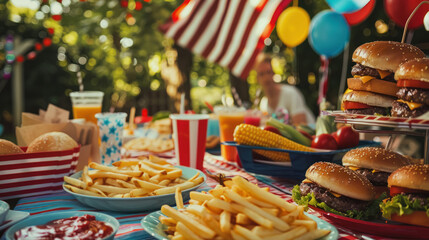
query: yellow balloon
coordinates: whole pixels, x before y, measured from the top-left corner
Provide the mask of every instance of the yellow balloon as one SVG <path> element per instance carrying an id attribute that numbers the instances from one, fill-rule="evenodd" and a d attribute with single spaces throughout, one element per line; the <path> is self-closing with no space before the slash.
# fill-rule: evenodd
<path id="1" fill-rule="evenodd" d="M 277 33 L 279 37 L 284 44 L 289 47 L 295 47 L 303 42 L 307 38 L 309 30 L 310 22 L 310 17 L 308 13 L 302 8 L 298 7 L 290 7 L 282 12 L 277 21 L 276 27 Z"/>

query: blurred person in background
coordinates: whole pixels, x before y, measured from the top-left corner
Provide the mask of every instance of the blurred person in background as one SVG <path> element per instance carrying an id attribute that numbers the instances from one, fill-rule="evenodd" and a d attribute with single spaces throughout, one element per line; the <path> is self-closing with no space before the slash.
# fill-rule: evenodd
<path id="1" fill-rule="evenodd" d="M 289 115 L 289 121 L 294 125 L 299 125 L 303 124 L 306 125 L 315 123 L 315 118 L 307 106 L 302 93 L 294 86 L 286 84 L 276 83 L 273 78 L 275 74 L 272 67 L 272 57 L 266 54 L 261 54 L 257 57 L 254 69 L 257 73 L 257 80 L 262 89 L 267 100 L 266 102 L 261 101 L 260 109 L 268 111 L 269 116 L 283 109 L 286 109 Z"/>

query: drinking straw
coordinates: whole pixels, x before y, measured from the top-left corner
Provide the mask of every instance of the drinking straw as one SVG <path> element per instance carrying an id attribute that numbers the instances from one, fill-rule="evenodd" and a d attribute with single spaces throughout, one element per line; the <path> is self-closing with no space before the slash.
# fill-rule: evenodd
<path id="1" fill-rule="evenodd" d="M 239 107 L 242 107 L 242 101 L 239 96 L 235 88 L 236 87 L 231 87 L 231 91 L 234 98 L 236 102 Z"/>
<path id="2" fill-rule="evenodd" d="M 429 1 L 422 1 L 414 10 L 410 15 L 406 22 L 403 33 L 401 43 L 404 43 L 405 38 L 408 27 L 408 25 L 412 18 L 420 7 L 421 5 L 425 4 L 429 4 Z"/>
<path id="3" fill-rule="evenodd" d="M 84 85 L 83 84 L 81 72 L 79 72 L 81 71 L 77 72 L 77 79 L 79 86 L 79 90 L 81 93 L 84 89 Z"/>
<path id="4" fill-rule="evenodd" d="M 211 112 L 214 112 L 214 109 L 212 105 L 206 101 L 204 102 L 207 107 L 208 107 Z"/>
<path id="5" fill-rule="evenodd" d="M 185 93 L 182 93 L 181 95 L 180 110 L 180 114 L 184 114 L 185 112 Z"/>
<path id="6" fill-rule="evenodd" d="M 134 121 L 136 108 L 134 107 L 132 107 L 130 111 L 129 125 L 129 129 L 134 129 Z"/>

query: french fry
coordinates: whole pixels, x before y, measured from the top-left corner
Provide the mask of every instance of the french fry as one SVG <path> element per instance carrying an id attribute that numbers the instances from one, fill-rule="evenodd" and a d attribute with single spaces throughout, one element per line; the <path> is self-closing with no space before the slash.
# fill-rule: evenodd
<path id="1" fill-rule="evenodd" d="M 78 179 L 66 176 L 64 176 L 64 181 L 69 184 L 74 185 L 72 186 L 78 187 L 83 189 L 87 188 L 87 184 L 86 184 L 82 181 Z"/>
<path id="2" fill-rule="evenodd" d="M 159 219 L 162 224 L 169 226 L 174 226 L 178 223 L 177 222 L 175 219 L 163 216 L 162 217 L 161 215 Z"/>
<path id="3" fill-rule="evenodd" d="M 210 200 L 214 198 L 212 195 L 208 194 L 206 194 L 199 192 L 192 191 L 191 193 L 190 191 L 190 198 L 197 201 L 202 202 Z"/>
<path id="4" fill-rule="evenodd" d="M 142 188 L 137 188 L 139 189 L 134 189 L 130 191 L 130 197 L 141 197 L 146 195 L 150 193 L 150 190 Z"/>
<path id="5" fill-rule="evenodd" d="M 167 173 L 168 172 L 164 169 L 165 170 L 158 170 L 153 168 L 146 164 L 144 161 L 140 163 L 140 171 L 148 173 L 150 176 L 161 175 L 166 175 Z"/>
<path id="6" fill-rule="evenodd" d="M 93 187 L 98 189 L 104 192 L 108 193 L 112 193 L 123 194 L 128 193 L 132 190 L 131 189 L 118 187 L 106 185 L 93 185 Z"/>
<path id="7" fill-rule="evenodd" d="M 265 218 L 251 210 L 241 205 L 237 204 L 233 203 L 235 204 L 231 204 L 232 208 L 239 212 L 243 213 L 249 217 L 250 219 L 256 223 L 269 229 L 272 229 L 273 227 L 273 222 Z"/>
<path id="8" fill-rule="evenodd" d="M 165 180 L 160 181 L 158 184 L 162 186 L 167 186 L 172 182 L 168 179 L 163 179 Z"/>
<path id="9" fill-rule="evenodd" d="M 250 230 L 239 225 L 235 225 L 234 230 L 234 231 L 243 236 L 247 239 L 254 240 L 262 240 L 262 238 L 257 235 L 253 234 Z"/>
<path id="10" fill-rule="evenodd" d="M 309 231 L 316 230 L 317 228 L 317 223 L 315 221 L 311 220 L 304 220 L 299 219 L 295 220 L 292 224 L 292 225 L 299 226 L 303 226 L 309 230 Z"/>
<path id="11" fill-rule="evenodd" d="M 82 189 L 76 187 L 71 185 L 63 185 L 67 188 L 72 191 L 76 193 L 85 195 L 94 196 L 100 197 L 102 195 L 97 194 L 97 193 Z"/>
<path id="12" fill-rule="evenodd" d="M 294 239 L 307 232 L 306 228 L 302 226 L 297 227 L 285 233 L 264 237 L 264 240 L 276 240 L 280 239 L 285 240 Z"/>
<path id="13" fill-rule="evenodd" d="M 138 185 L 143 188 L 151 190 L 155 190 L 158 189 L 163 188 L 163 186 L 146 181 L 141 180 L 137 178 L 132 178 L 131 181 L 136 185 Z"/>
<path id="14" fill-rule="evenodd" d="M 116 187 L 123 187 L 115 180 L 117 179 L 110 178 L 106 178 L 105 181 L 105 183 Z"/>
<path id="15" fill-rule="evenodd" d="M 299 237 L 295 238 L 295 240 L 304 240 L 319 239 L 323 237 L 328 235 L 330 232 L 329 230 L 321 229 L 317 229 L 313 231 L 311 231 L 309 232 L 304 234 Z"/>
<path id="16" fill-rule="evenodd" d="M 231 228 L 231 213 L 227 211 L 223 211 L 220 215 L 220 227 L 221 231 L 225 233 L 230 232 Z"/>
<path id="17" fill-rule="evenodd" d="M 261 237 L 266 236 L 277 235 L 281 233 L 282 232 L 276 229 L 267 229 L 263 227 L 259 226 L 255 226 L 252 230 L 253 233 Z"/>
<path id="18" fill-rule="evenodd" d="M 176 169 L 176 168 L 170 165 L 163 165 L 152 162 L 149 160 L 143 160 L 144 164 L 146 164 L 148 166 L 152 167 L 153 169 L 162 170 L 171 171 Z"/>
<path id="19" fill-rule="evenodd" d="M 115 181 L 120 184 L 121 186 L 122 184 L 122 187 L 134 189 L 137 189 L 136 185 L 122 180 L 118 179 Z"/>
<path id="20" fill-rule="evenodd" d="M 246 215 L 242 213 L 238 213 L 236 216 L 236 223 L 239 224 L 244 225 L 248 225 L 252 224 L 252 222 Z"/>
<path id="21" fill-rule="evenodd" d="M 167 205 L 163 205 L 161 209 L 161 212 L 167 216 L 175 219 L 180 222 L 181 222 L 189 228 L 194 232 L 198 234 L 200 237 L 208 239 L 213 238 L 216 234 L 215 232 L 206 226 L 196 221 L 191 218 L 186 217 L 186 215 Z"/>
<path id="22" fill-rule="evenodd" d="M 138 165 L 141 161 L 137 159 L 133 159 L 134 158 L 130 159 L 122 159 L 119 161 L 112 163 L 113 166 L 120 168 L 128 167 L 129 166 Z"/>
<path id="23" fill-rule="evenodd" d="M 177 226 L 177 230 L 180 234 L 184 236 L 185 239 L 194 240 L 202 240 L 204 239 L 199 236 L 184 224 L 182 222 L 178 222 Z"/>
<path id="24" fill-rule="evenodd" d="M 206 202 L 206 204 L 210 207 L 213 208 L 221 209 L 225 211 L 228 211 L 233 213 L 237 213 L 237 212 L 231 205 L 231 203 L 225 201 L 217 198 L 214 198 Z"/>
<path id="25" fill-rule="evenodd" d="M 282 208 L 289 212 L 295 210 L 296 206 L 285 201 L 279 197 L 258 187 L 242 178 L 237 176 L 235 176 L 232 181 L 242 189 L 249 193 L 249 195 L 250 195 L 262 201 L 265 201 L 274 205 Z"/>
<path id="26" fill-rule="evenodd" d="M 247 240 L 246 238 L 242 236 L 238 233 L 237 233 L 235 229 L 231 231 L 232 239 L 235 240 Z"/>
<path id="27" fill-rule="evenodd" d="M 174 170 L 167 172 L 167 174 L 161 176 L 162 179 L 176 179 L 181 177 L 182 175 L 182 171 L 181 169 L 177 169 L 175 170 Z"/>
<path id="28" fill-rule="evenodd" d="M 184 207 L 183 200 L 182 196 L 181 189 L 180 187 L 177 187 L 175 193 L 175 197 L 176 205 L 178 209 L 183 209 Z"/>
<path id="29" fill-rule="evenodd" d="M 88 175 L 93 179 L 96 178 L 109 178 L 120 179 L 126 181 L 129 177 L 128 175 L 119 173 L 109 172 L 102 171 L 98 170 L 94 171 L 89 171 Z"/>
<path id="30" fill-rule="evenodd" d="M 186 182 L 170 187 L 160 188 L 153 191 L 154 195 L 162 195 L 174 193 L 176 188 L 179 187 L 184 190 L 190 188 L 194 187 L 196 185 L 192 182 Z"/>
<path id="31" fill-rule="evenodd" d="M 104 197 L 107 197 L 107 195 L 102 191 L 96 188 L 92 187 L 87 187 L 87 191 L 88 190 L 92 192 L 96 193 Z"/>
<path id="32" fill-rule="evenodd" d="M 105 166 L 94 162 L 90 162 L 92 163 L 89 163 L 89 167 L 91 167 L 91 168 L 104 171 L 109 172 L 117 173 L 126 175 L 134 177 L 138 177 L 141 176 L 142 173 L 137 171 L 130 171 L 120 170 L 114 167 Z"/>
<path id="33" fill-rule="evenodd" d="M 81 178 L 84 183 L 88 186 L 93 184 L 92 177 L 91 179 L 88 175 L 88 168 L 89 167 L 85 166 L 82 172 L 82 174 Z"/>

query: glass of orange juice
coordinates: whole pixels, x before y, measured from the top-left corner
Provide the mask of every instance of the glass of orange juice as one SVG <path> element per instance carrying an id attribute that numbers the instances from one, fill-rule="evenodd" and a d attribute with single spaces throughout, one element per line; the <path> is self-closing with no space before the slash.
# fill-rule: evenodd
<path id="1" fill-rule="evenodd" d="M 72 101 L 73 115 L 74 119 L 83 118 L 91 122 L 97 124 L 97 120 L 94 114 L 100 113 L 101 111 L 103 97 L 105 93 L 98 91 L 82 91 L 80 92 L 74 92 L 70 93 L 71 101 Z"/>
<path id="2" fill-rule="evenodd" d="M 244 122 L 244 118 L 247 111 L 243 108 L 233 107 L 219 106 L 215 106 L 214 111 L 219 118 L 220 138 L 221 142 L 230 141 L 234 141 L 233 134 L 236 126 Z M 221 145 L 221 154 L 224 159 L 228 161 L 235 161 L 237 153 L 236 147 Z"/>

